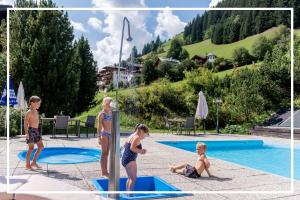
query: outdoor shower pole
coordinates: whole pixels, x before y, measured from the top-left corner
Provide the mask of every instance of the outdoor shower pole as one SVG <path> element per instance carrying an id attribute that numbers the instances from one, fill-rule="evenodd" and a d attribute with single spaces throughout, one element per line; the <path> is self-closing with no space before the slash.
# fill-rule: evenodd
<path id="1" fill-rule="evenodd" d="M 110 154 L 109 183 L 109 191 L 120 191 L 120 112 L 118 111 L 113 111 L 112 114 L 112 133 L 110 149 Z M 119 194 L 114 193 L 116 194 L 109 194 L 110 199 L 111 198 L 118 198 Z"/>
<path id="2" fill-rule="evenodd" d="M 125 22 L 127 22 L 128 26 L 128 36 L 127 41 L 132 41 L 132 38 L 130 34 L 130 23 L 128 19 L 126 18 L 128 17 L 124 17 L 123 21 L 122 34 L 121 39 L 121 43 L 119 57 L 119 63 L 117 75 L 116 92 L 116 110 L 118 110 L 118 92 L 119 84 L 120 70 L 122 59 L 122 54 L 123 42 L 124 34 Z"/>
<path id="3" fill-rule="evenodd" d="M 118 70 L 117 74 L 116 95 L 116 105 L 115 110 L 112 111 L 112 136 L 110 142 L 110 159 L 109 164 L 110 162 L 109 175 L 109 182 L 108 191 L 120 191 L 120 113 L 118 109 L 118 94 L 119 84 L 120 70 L 122 58 L 122 54 L 123 42 L 124 34 L 125 22 L 127 22 L 128 26 L 128 36 L 127 41 L 132 41 L 132 39 L 130 35 L 130 25 L 129 20 L 125 17 L 124 16 L 123 23 L 121 41 L 120 49 L 119 62 Z M 111 198 L 113 198 L 117 199 L 119 196 L 119 194 L 115 193 L 107 195 Z"/>

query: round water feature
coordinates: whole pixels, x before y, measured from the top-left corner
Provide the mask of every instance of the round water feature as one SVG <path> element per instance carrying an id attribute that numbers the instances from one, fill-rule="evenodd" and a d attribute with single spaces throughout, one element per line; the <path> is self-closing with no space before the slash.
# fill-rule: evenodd
<path id="1" fill-rule="evenodd" d="M 81 163 L 96 162 L 100 160 L 101 152 L 100 150 L 91 148 L 87 148 L 65 147 L 47 147 L 42 151 L 37 161 L 38 163 L 53 164 L 76 164 Z M 26 159 L 27 150 L 26 150 L 19 153 L 18 156 L 20 160 L 25 161 Z M 34 149 L 34 150 L 31 156 L 31 160 L 32 160 L 35 153 L 37 149 Z"/>

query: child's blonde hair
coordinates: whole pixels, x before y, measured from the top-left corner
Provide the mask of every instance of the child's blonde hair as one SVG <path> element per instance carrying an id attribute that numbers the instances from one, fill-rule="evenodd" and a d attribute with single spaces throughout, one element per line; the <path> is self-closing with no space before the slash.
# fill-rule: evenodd
<path id="1" fill-rule="evenodd" d="M 110 97 L 104 97 L 102 103 L 102 109 L 108 101 L 111 102 L 114 100 Z"/>
<path id="2" fill-rule="evenodd" d="M 207 145 L 205 143 L 199 142 L 198 142 L 196 146 L 198 148 L 204 148 L 205 152 L 207 149 Z"/>

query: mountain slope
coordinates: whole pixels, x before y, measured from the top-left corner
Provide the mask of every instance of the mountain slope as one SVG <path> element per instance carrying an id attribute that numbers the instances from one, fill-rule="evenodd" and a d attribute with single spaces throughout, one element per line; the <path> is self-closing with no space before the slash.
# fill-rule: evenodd
<path id="1" fill-rule="evenodd" d="M 252 36 L 248 37 L 245 39 L 230 44 L 226 44 L 218 45 L 211 43 L 210 39 L 197 43 L 183 46 L 183 48 L 187 50 L 190 58 L 197 54 L 198 55 L 205 55 L 210 52 L 215 54 L 219 57 L 230 58 L 232 57 L 232 53 L 235 49 L 240 47 L 244 47 L 250 51 L 253 44 L 260 36 L 264 36 L 268 38 L 270 38 L 274 37 L 279 27 L 274 27 L 262 33 Z M 170 45 L 170 41 L 169 41 L 163 45 L 165 53 L 158 54 L 159 57 L 166 57 L 168 49 L 169 49 Z M 178 37 L 183 37 L 179 33 Z M 299 33 L 300 35 L 300 30 Z"/>

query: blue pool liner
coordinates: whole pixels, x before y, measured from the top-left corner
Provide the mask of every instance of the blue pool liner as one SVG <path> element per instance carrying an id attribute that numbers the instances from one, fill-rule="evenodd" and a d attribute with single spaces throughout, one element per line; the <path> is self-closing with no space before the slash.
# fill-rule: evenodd
<path id="1" fill-rule="evenodd" d="M 83 163 L 96 162 L 100 160 L 101 151 L 97 149 L 89 148 L 66 147 L 65 147 L 46 147 L 48 148 L 44 148 L 39 157 L 37 161 L 38 163 L 55 164 L 74 164 Z M 23 161 L 27 160 L 26 159 L 27 150 L 24 150 L 18 154 L 18 158 Z M 31 156 L 31 160 L 32 160 L 37 149 L 34 149 L 34 150 Z"/>
<path id="2" fill-rule="evenodd" d="M 161 191 L 165 192 L 169 191 L 172 192 L 177 191 L 181 191 L 181 190 L 168 183 L 162 179 L 156 176 L 139 176 L 141 177 L 137 177 L 135 185 L 134 191 L 148 191 L 146 192 L 156 191 L 154 192 Z M 129 196 L 125 193 L 121 193 L 119 199 L 125 200 L 138 199 L 164 198 L 169 198 L 174 197 L 185 196 L 189 194 L 183 193 L 145 193 L 131 194 L 131 196 Z M 107 192 L 108 190 L 108 186 L 109 180 L 107 179 L 94 179 L 92 182 L 96 189 L 100 191 L 101 192 Z M 127 179 L 127 177 L 120 178 L 120 191 L 126 191 L 126 183 Z M 109 196 L 108 195 L 107 193 L 102 193 L 101 195 L 105 197 Z"/>

